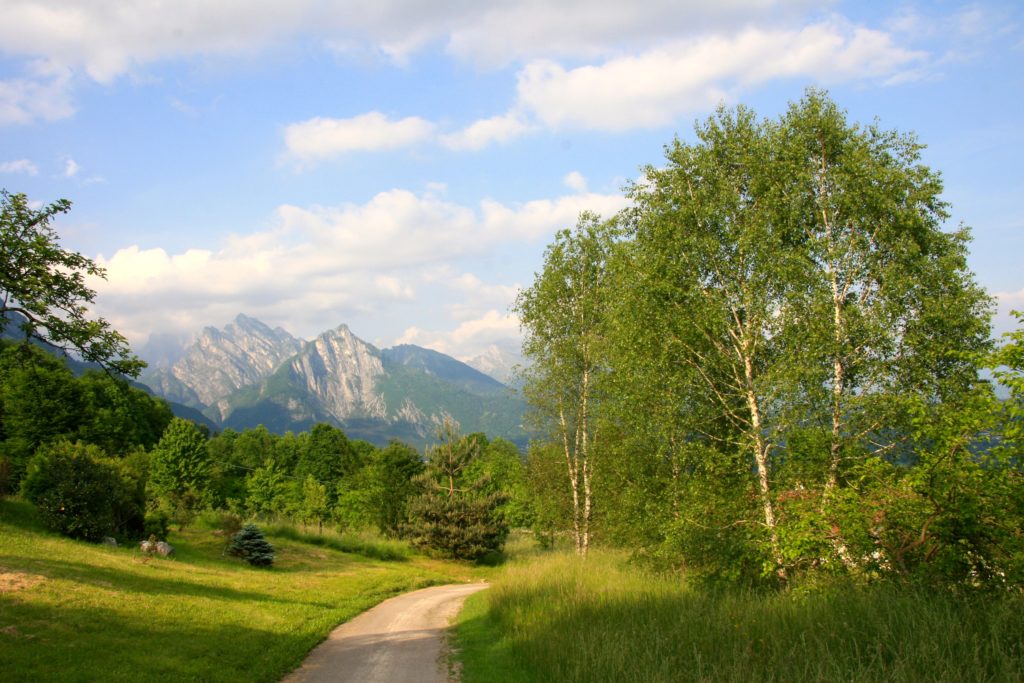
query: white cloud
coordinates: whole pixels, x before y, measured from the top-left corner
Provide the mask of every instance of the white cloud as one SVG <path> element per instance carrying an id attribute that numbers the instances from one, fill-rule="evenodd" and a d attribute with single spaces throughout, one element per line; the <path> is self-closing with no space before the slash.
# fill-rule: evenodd
<path id="1" fill-rule="evenodd" d="M 624 3 L 619 0 L 497 0 L 493 2 L 382 0 L 369 4 L 355 0 L 263 0 L 259 2 L 187 0 L 167 4 L 140 0 L 100 3 L 77 0 L 14 0 L 5 6 L 0 38 L 5 54 L 31 61 L 25 77 L 0 82 L 0 124 L 63 119 L 73 114 L 71 75 L 83 72 L 102 84 L 133 74 L 156 62 L 217 55 L 248 56 L 295 40 L 310 41 L 347 55 L 369 53 L 402 63 L 427 46 L 442 46 L 448 54 L 478 66 L 497 68 L 520 62 L 516 108 L 438 136 L 435 124 L 414 116 L 395 121 L 376 111 L 347 119 L 317 118 L 289 125 L 284 132 L 289 158 L 302 163 L 332 158 L 349 152 L 393 149 L 432 139 L 452 150 L 477 150 L 511 141 L 536 129 L 539 125 L 614 130 L 667 125 L 681 114 L 704 110 L 768 80 L 783 78 L 813 79 L 828 82 L 869 79 L 888 85 L 929 77 L 925 55 L 896 45 L 893 36 L 914 40 L 924 23 L 954 25 L 958 36 L 982 36 L 996 14 L 975 4 L 942 18 L 906 11 L 887 20 L 890 33 L 854 25 L 840 17 L 795 29 L 821 4 L 812 0 L 723 0 L 719 2 L 652 0 Z M 189 113 L 194 107 L 172 99 L 172 106 Z"/>
<path id="2" fill-rule="evenodd" d="M 1018 329 L 1019 325 L 1016 317 L 1012 315 L 1012 311 L 1024 311 L 1024 288 L 1017 291 L 996 292 L 994 295 L 997 301 L 997 309 L 993 321 L 993 331 L 997 338 L 1004 333 Z"/>
<path id="3" fill-rule="evenodd" d="M 4 3 L 4 21 L 0 26 L 0 42 L 7 54 L 47 58 L 85 71 L 97 81 L 106 82 L 152 62 L 198 55 L 247 54 L 299 37 L 317 39 L 347 52 L 376 51 L 400 62 L 430 43 L 444 43 L 449 53 L 477 64 L 496 65 L 543 56 L 595 58 L 683 33 L 738 27 L 752 21 L 792 17 L 817 4 L 811 0 L 725 0 L 713 3 L 695 1 L 649 0 L 625 4 L 616 0 L 561 0 L 556 3 L 533 0 L 498 0 L 494 2 L 382 0 L 370 4 L 360 0 L 217 0 L 178 0 L 172 3 L 155 3 L 148 0 L 121 0 L 115 3 L 80 0 L 15 0 Z"/>
<path id="4" fill-rule="evenodd" d="M 577 171 L 572 171 L 564 177 L 563 184 L 573 190 L 580 192 L 586 192 L 587 188 L 587 182 L 584 176 Z"/>
<path id="5" fill-rule="evenodd" d="M 397 344 L 414 344 L 435 350 L 465 361 L 479 354 L 490 345 L 498 344 L 504 346 L 510 345 L 517 348 L 521 342 L 520 322 L 518 317 L 491 309 L 476 318 L 464 321 L 451 330 L 425 330 L 415 326 L 407 328 L 393 343 Z"/>
<path id="6" fill-rule="evenodd" d="M 593 193 L 579 193 L 569 196 L 564 196 L 554 200 L 535 200 L 511 207 L 489 200 L 481 201 L 485 230 L 492 235 L 518 235 L 531 239 L 537 239 L 550 235 L 554 226 L 561 228 L 571 227 L 576 224 L 579 214 L 587 210 L 609 217 L 625 207 L 628 201 L 620 195 L 605 195 Z"/>
<path id="7" fill-rule="evenodd" d="M 393 149 L 415 144 L 431 137 L 434 130 L 433 124 L 418 117 L 409 117 L 393 121 L 380 112 L 371 112 L 351 118 L 337 119 L 316 117 L 303 122 L 287 125 L 284 136 L 288 156 L 302 162 L 330 159 L 355 151 L 368 151 Z"/>
<path id="8" fill-rule="evenodd" d="M 398 189 L 380 193 L 365 204 L 349 204 L 337 207 L 279 206 L 271 229 L 234 235 L 216 249 L 192 249 L 176 254 L 131 245 L 96 261 L 107 270 L 108 279 L 90 282 L 99 294 L 100 312 L 131 339 L 145 338 L 152 332 L 221 324 L 242 310 L 271 319 L 300 334 L 314 334 L 360 312 L 381 313 L 396 305 L 419 301 L 419 285 L 441 286 L 461 292 L 461 302 L 444 313 L 463 330 L 451 338 L 470 342 L 479 336 L 471 320 L 481 317 L 481 311 L 508 307 L 517 287 L 489 284 L 453 266 L 462 258 L 491 254 L 502 245 L 547 239 L 555 230 L 575 224 L 579 211 L 589 209 L 609 214 L 624 206 L 624 198 L 585 193 L 512 205 L 487 200 L 475 208 L 445 201 L 428 192 L 419 195 Z"/>
<path id="9" fill-rule="evenodd" d="M 80 170 L 79 164 L 73 158 L 68 158 L 65 162 L 65 167 L 62 175 L 67 178 L 72 178 L 76 176 Z"/>
<path id="10" fill-rule="evenodd" d="M 14 161 L 0 162 L 0 173 L 11 173 L 24 174 L 34 176 L 38 175 L 38 168 L 31 160 L 25 159 L 12 160 Z"/>
<path id="11" fill-rule="evenodd" d="M 466 150 L 477 151 L 495 143 L 502 144 L 509 142 L 531 131 L 534 127 L 527 123 L 520 113 L 511 112 L 506 114 L 479 120 L 475 122 L 458 132 L 440 136 L 440 142 L 445 146 L 454 150 Z"/>
<path id="12" fill-rule="evenodd" d="M 730 97 L 730 93 L 775 79 L 790 78 L 813 79 L 828 83 L 855 80 L 892 78 L 921 64 L 927 55 L 896 46 L 889 34 L 857 26 L 839 19 L 795 30 L 749 28 L 736 35 L 712 35 L 653 49 L 638 55 L 613 58 L 596 67 L 590 65 L 569 69 L 551 60 L 537 60 L 526 65 L 518 76 L 519 105 L 553 128 L 580 126 L 594 129 L 615 130 L 666 125 L 681 114 L 706 109 Z"/>
<path id="13" fill-rule="evenodd" d="M 71 102 L 71 71 L 50 62 L 37 61 L 31 63 L 24 77 L 7 80 L 0 80 L 0 125 L 27 124 L 37 120 L 53 121 L 67 118 L 73 115 L 75 110 Z"/>

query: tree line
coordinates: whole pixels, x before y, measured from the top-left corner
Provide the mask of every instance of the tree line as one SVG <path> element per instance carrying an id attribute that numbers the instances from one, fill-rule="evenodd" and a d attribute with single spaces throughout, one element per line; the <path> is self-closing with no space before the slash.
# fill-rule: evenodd
<path id="1" fill-rule="evenodd" d="M 88 316 L 95 294 L 86 284 L 86 276 L 105 277 L 104 270 L 82 255 L 62 249 L 50 221 L 71 207 L 65 199 L 35 210 L 25 195 L 0 192 L 0 332 L 9 338 L 0 339 L 0 496 L 19 493 L 36 505 L 45 524 L 60 533 L 94 542 L 109 536 L 130 541 L 167 535 L 169 525 L 186 528 L 202 510 L 221 510 L 236 519 L 284 519 L 310 525 L 373 530 L 385 536 L 407 538 L 420 549 L 443 556 L 477 560 L 500 551 L 510 526 L 529 525 L 531 515 L 522 460 L 515 444 L 479 433 L 462 435 L 450 421 L 438 426 L 438 443 L 423 454 L 396 439 L 383 448 L 348 438 L 342 429 L 319 423 L 307 432 L 276 435 L 264 428 L 216 433 L 174 415 L 166 402 L 128 384 L 146 364 L 132 354 L 125 339 L 105 321 Z M 71 369 L 73 355 L 95 366 L 78 376 Z"/>
<path id="2" fill-rule="evenodd" d="M 216 434 L 186 419 L 174 417 L 166 402 L 99 370 L 76 377 L 63 361 L 29 344 L 5 341 L 0 348 L 0 494 L 19 492 L 38 506 L 49 527 L 71 536 L 96 541 L 108 536 L 137 541 L 152 533 L 163 539 L 170 526 L 186 527 L 204 510 L 224 511 L 240 519 L 278 519 L 311 526 L 374 531 L 390 538 L 407 538 L 426 550 L 453 557 L 479 559 L 500 549 L 510 527 L 529 523 L 522 459 L 514 443 L 480 434 L 460 435 L 452 423 L 441 425 L 438 444 L 424 454 L 396 439 L 381 449 L 366 441 L 349 439 L 342 429 L 318 423 L 309 432 L 274 434 L 262 426 L 240 432 L 228 429 Z"/>
<path id="3" fill-rule="evenodd" d="M 823 92 L 810 90 L 777 119 L 760 119 L 748 107 L 722 108 L 696 128 L 693 142 L 674 139 L 661 166 L 648 166 L 627 191 L 631 206 L 609 220 L 585 213 L 574 229 L 558 232 L 532 285 L 520 294 L 515 307 L 526 331 L 524 384 L 536 428 L 546 435 L 530 451 L 531 467 L 560 473 L 562 518 L 553 518 L 584 556 L 593 539 L 629 545 L 649 560 L 713 580 L 782 583 L 817 574 L 913 580 L 956 585 L 1019 585 L 1024 578 L 1024 480 L 1021 469 L 1022 331 L 1014 332 L 1000 348 L 990 338 L 991 301 L 967 266 L 968 228 L 945 229 L 950 207 L 941 199 L 941 177 L 921 161 L 922 146 L 913 136 L 855 123 Z M 1011 397 L 1000 401 L 979 371 L 992 367 Z"/>

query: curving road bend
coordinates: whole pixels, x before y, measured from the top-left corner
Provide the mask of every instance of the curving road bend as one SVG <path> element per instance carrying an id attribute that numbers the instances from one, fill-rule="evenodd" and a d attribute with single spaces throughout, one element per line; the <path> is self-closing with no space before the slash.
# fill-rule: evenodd
<path id="1" fill-rule="evenodd" d="M 283 679 L 283 683 L 444 683 L 449 680 L 446 662 L 441 661 L 441 650 L 446 630 L 467 596 L 488 587 L 484 582 L 431 587 L 398 596 L 385 601 L 334 629 L 325 641 L 315 648 L 300 667 Z"/>

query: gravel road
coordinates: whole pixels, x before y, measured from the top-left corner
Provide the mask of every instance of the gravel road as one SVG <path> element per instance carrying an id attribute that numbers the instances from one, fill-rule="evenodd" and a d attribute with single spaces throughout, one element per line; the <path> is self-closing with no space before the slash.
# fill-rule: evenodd
<path id="1" fill-rule="evenodd" d="M 445 683 L 448 679 L 447 665 L 440 658 L 445 631 L 467 596 L 487 587 L 483 582 L 432 587 L 391 598 L 333 630 L 325 641 L 315 648 L 300 667 L 286 677 L 282 683 Z"/>

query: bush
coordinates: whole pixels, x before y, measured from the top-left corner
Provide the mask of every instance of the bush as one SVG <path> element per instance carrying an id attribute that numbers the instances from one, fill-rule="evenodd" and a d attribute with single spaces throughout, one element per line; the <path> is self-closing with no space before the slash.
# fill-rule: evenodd
<path id="1" fill-rule="evenodd" d="M 169 516 L 162 510 L 156 510 L 149 513 L 145 516 L 143 533 L 144 537 L 156 540 L 166 540 L 168 533 L 170 521 Z"/>
<path id="2" fill-rule="evenodd" d="M 45 526 L 66 536 L 98 542 L 115 531 L 114 500 L 120 498 L 116 494 L 121 488 L 121 483 L 115 471 L 110 467 L 97 461 L 103 454 L 98 447 L 62 441 L 41 447 L 29 462 L 25 478 L 22 483 L 22 496 L 37 506 Z"/>
<path id="3" fill-rule="evenodd" d="M 246 560 L 251 566 L 270 566 L 274 559 L 274 550 L 272 546 L 264 537 L 262 533 L 255 524 L 248 523 L 238 533 L 233 536 L 229 550 L 230 554 Z"/>

